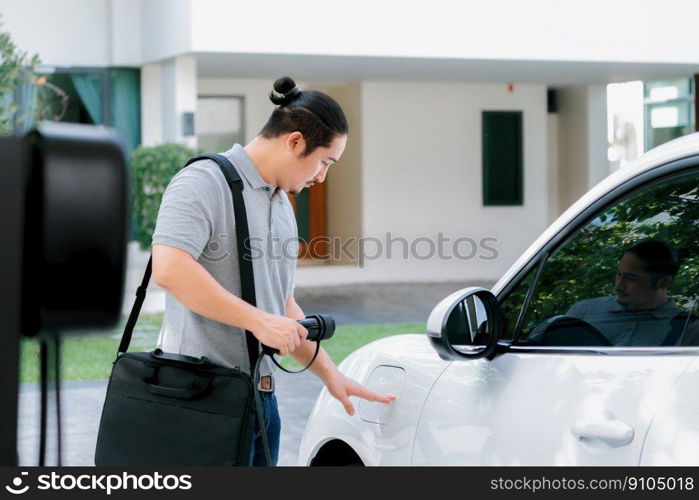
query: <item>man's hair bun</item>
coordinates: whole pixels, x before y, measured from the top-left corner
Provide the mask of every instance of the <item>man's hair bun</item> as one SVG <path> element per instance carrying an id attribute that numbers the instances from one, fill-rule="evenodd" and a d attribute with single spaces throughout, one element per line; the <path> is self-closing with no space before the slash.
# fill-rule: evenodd
<path id="1" fill-rule="evenodd" d="M 330 96 L 319 90 L 301 90 L 291 78 L 285 76 L 275 81 L 269 98 L 276 106 L 267 122 L 261 131 L 260 136 L 266 139 L 276 138 L 288 133 L 298 132 L 302 134 L 305 143 L 305 147 L 302 155 L 307 156 L 320 147 L 329 148 L 336 137 L 346 135 L 348 131 L 347 120 L 339 104 Z"/>
<path id="2" fill-rule="evenodd" d="M 677 250 L 677 254 L 678 260 L 681 260 L 685 259 L 689 257 L 691 253 L 688 248 L 678 248 Z"/>
<path id="3" fill-rule="evenodd" d="M 286 76 L 278 79 L 274 82 L 274 90 L 270 95 L 270 99 L 275 105 L 284 106 L 290 103 L 299 97 L 302 91 L 296 85 L 296 84 L 292 78 Z"/>

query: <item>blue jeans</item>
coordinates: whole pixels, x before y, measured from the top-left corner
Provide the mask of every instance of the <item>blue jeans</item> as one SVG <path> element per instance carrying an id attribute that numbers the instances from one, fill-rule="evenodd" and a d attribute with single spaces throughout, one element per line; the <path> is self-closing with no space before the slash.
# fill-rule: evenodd
<path id="1" fill-rule="evenodd" d="M 262 436 L 257 415 L 255 410 L 254 417 L 254 434 L 253 443 L 251 448 L 250 463 L 253 466 L 266 466 L 264 465 L 276 466 L 279 454 L 281 423 L 276 398 L 273 393 L 265 393 L 260 393 L 266 431 L 272 463 L 268 465 L 266 462 Z"/>

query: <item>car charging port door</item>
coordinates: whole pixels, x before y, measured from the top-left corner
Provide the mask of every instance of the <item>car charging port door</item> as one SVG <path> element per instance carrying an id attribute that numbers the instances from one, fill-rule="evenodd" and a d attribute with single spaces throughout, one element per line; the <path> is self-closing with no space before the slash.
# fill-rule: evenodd
<path id="1" fill-rule="evenodd" d="M 396 402 L 388 404 L 364 400 L 360 400 L 358 414 L 361 420 L 371 423 L 380 424 L 385 424 L 389 421 L 400 398 L 405 382 L 406 374 L 403 368 L 385 365 L 380 365 L 374 369 L 365 385 L 370 390 L 378 394 L 390 394 L 397 397 Z"/>

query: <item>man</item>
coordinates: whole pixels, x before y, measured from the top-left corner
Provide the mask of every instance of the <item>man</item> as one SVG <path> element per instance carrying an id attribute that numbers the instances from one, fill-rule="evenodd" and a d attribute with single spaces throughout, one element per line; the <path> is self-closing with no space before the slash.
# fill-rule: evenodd
<path id="1" fill-rule="evenodd" d="M 258 136 L 244 147 L 236 144 L 225 154 L 242 177 L 252 247 L 257 307 L 242 301 L 235 232 L 235 220 L 230 190 L 218 165 L 208 160 L 193 163 L 174 177 L 163 196 L 153 237 L 153 280 L 167 292 L 165 316 L 158 344 L 165 351 L 200 357 L 206 355 L 214 362 L 226 366 L 240 366 L 250 373 L 244 330 L 250 330 L 261 343 L 277 349 L 281 355 L 291 355 L 305 366 L 313 356 L 316 344 L 306 340 L 307 331 L 296 321 L 306 317 L 293 296 L 297 233 L 294 215 L 286 193 L 298 193 L 304 188 L 323 181 L 330 166 L 338 161 L 345 148 L 348 128 L 344 113 L 334 100 L 322 92 L 299 90 L 291 78 L 276 80 L 271 99 L 278 106 Z M 377 395 L 341 374 L 322 348 L 310 370 L 321 378 L 330 393 L 342 403 L 349 415 L 355 412 L 350 395 L 385 403 L 393 402 L 394 397 Z M 265 357 L 260 371 L 265 421 L 273 463 L 278 459 L 280 423 L 273 389 L 272 366 Z M 257 428 L 251 461 L 255 465 L 264 464 L 261 439 Z"/>
<path id="2" fill-rule="evenodd" d="M 655 347 L 665 345 L 695 345 L 699 339 L 697 335 L 697 323 L 691 318 L 687 322 L 687 316 L 676 306 L 673 298 L 668 296 L 668 289 L 679 269 L 681 259 L 685 256 L 685 252 L 677 250 L 666 243 L 658 240 L 647 239 L 636 244 L 625 251 L 618 265 L 615 282 L 616 296 L 600 297 L 578 302 L 571 307 L 567 315 L 582 319 L 594 326 L 616 346 L 642 346 Z"/>

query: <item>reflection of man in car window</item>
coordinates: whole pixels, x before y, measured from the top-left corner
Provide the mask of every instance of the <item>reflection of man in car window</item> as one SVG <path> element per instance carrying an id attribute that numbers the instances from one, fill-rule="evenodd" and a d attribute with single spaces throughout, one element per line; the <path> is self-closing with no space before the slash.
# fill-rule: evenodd
<path id="1" fill-rule="evenodd" d="M 582 319 L 594 326 L 616 346 L 634 346 L 695 345 L 699 339 L 696 332 L 697 322 L 690 322 L 689 327 L 685 333 L 681 335 L 685 329 L 687 317 L 675 304 L 673 298 L 668 296 L 668 288 L 678 271 L 680 262 L 689 253 L 685 250 L 677 250 L 664 242 L 656 240 L 644 240 L 627 249 L 619 262 L 615 282 L 616 296 L 600 297 L 578 302 L 571 307 L 567 315 Z"/>

